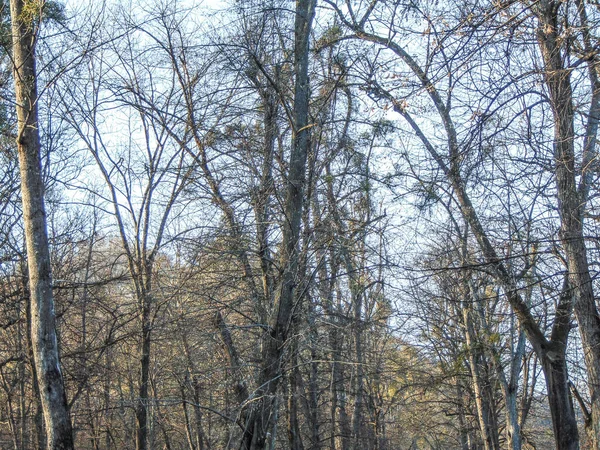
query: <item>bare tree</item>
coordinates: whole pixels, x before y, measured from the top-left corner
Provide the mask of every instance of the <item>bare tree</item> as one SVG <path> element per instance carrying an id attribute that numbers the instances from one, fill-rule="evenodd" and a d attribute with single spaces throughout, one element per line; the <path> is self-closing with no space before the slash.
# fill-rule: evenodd
<path id="1" fill-rule="evenodd" d="M 375 2 L 359 11 L 348 8 L 349 13 L 345 14 L 335 2 L 329 2 L 343 22 L 355 37 L 390 50 L 408 69 L 416 85 L 428 96 L 444 132 L 444 147 L 447 153 L 440 153 L 439 146 L 435 144 L 410 111 L 405 100 L 396 97 L 373 79 L 367 88 L 374 98 L 387 101 L 392 108 L 403 117 L 448 181 L 459 209 L 477 241 L 481 252 L 517 316 L 544 369 L 557 447 L 561 449 L 574 449 L 579 447 L 578 430 L 568 385 L 566 352 L 571 313 L 575 299 L 568 284 L 561 295 L 556 310 L 553 328 L 549 340 L 545 335 L 524 298 L 515 276 L 502 258 L 485 228 L 469 195 L 467 180 L 463 174 L 462 161 L 468 144 L 472 142 L 469 138 L 461 139 L 458 134 L 459 124 L 462 129 L 470 130 L 468 126 L 454 117 L 452 108 L 454 96 L 453 89 L 457 77 L 452 74 L 453 59 L 447 57 L 442 45 L 439 49 L 442 59 L 442 69 L 448 73 L 450 88 L 445 91 L 444 82 L 433 79 L 429 69 L 433 59 L 429 56 L 423 66 L 398 41 L 377 33 L 371 26 L 370 21 L 379 2 Z M 384 9 L 387 3 L 381 2 Z"/>
<path id="2" fill-rule="evenodd" d="M 267 449 L 275 420 L 276 394 L 283 368 L 284 348 L 294 321 L 294 311 L 300 299 L 295 288 L 298 284 L 299 242 L 304 196 L 306 169 L 306 164 L 310 143 L 309 105 L 310 89 L 308 74 L 310 33 L 315 12 L 316 0 L 302 0 L 297 3 L 295 15 L 294 80 L 294 101 L 292 122 L 293 136 L 292 149 L 287 177 L 281 254 L 279 263 L 282 273 L 275 295 L 275 308 L 274 321 L 270 326 L 263 345 L 263 358 L 259 386 L 255 394 L 257 400 L 246 426 L 242 443 L 243 448 L 250 450 Z"/>

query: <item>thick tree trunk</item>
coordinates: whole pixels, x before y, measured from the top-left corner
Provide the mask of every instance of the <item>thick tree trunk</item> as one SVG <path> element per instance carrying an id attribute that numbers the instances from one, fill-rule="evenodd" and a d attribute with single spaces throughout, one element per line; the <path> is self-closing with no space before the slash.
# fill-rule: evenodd
<path id="1" fill-rule="evenodd" d="M 40 157 L 40 146 L 37 107 L 37 85 L 35 59 L 35 49 L 38 25 L 29 14 L 22 14 L 26 3 L 21 0 L 12 0 L 10 4 L 12 25 L 14 76 L 18 124 L 17 144 L 19 157 L 24 222 L 27 251 L 31 307 L 32 345 L 37 376 L 40 387 L 41 400 L 47 433 L 47 444 L 49 449 L 73 449 L 73 439 L 71 422 L 60 365 L 56 331 L 55 316 L 45 209 L 43 196 L 44 190 Z M 40 2 L 39 18 L 41 17 L 44 2 Z"/>
<path id="2" fill-rule="evenodd" d="M 546 381 L 550 411 L 553 418 L 553 427 L 556 440 L 556 447 L 560 450 L 574 450 L 579 449 L 579 439 L 572 401 L 569 391 L 568 378 L 564 351 L 562 354 L 553 354 L 552 359 L 546 357 L 543 361 L 544 373 Z"/>
<path id="3" fill-rule="evenodd" d="M 310 129 L 308 122 L 308 115 L 310 91 L 308 73 L 309 40 L 313 17 L 315 12 L 316 0 L 299 0 L 296 5 L 294 71 L 296 77 L 293 116 L 293 137 L 287 184 L 287 190 L 284 208 L 283 239 L 282 238 L 280 265 L 283 271 L 276 295 L 275 304 L 276 318 L 264 340 L 263 347 L 263 362 L 256 397 L 243 437 L 242 448 L 252 450 L 265 449 L 268 444 L 268 439 L 275 425 L 276 411 L 276 396 L 283 369 L 284 348 L 294 321 L 294 311 L 298 300 L 296 290 L 299 259 L 298 246 L 304 200 L 304 193 Z"/>
<path id="4" fill-rule="evenodd" d="M 561 222 L 560 236 L 565 252 L 574 299 L 574 310 L 579 326 L 586 365 L 591 402 L 592 425 L 596 449 L 600 441 L 600 317 L 596 306 L 583 231 L 583 212 L 586 200 L 584 194 L 588 187 L 582 179 L 581 189 L 578 189 L 576 179 L 574 137 L 575 139 L 573 102 L 570 76 L 571 68 L 565 67 L 561 50 L 563 40 L 559 33 L 558 5 L 553 1 L 542 1 L 538 11 L 539 26 L 538 31 L 538 40 L 545 67 L 545 80 L 548 87 L 554 119 L 554 157 L 556 166 L 555 170 L 558 200 L 558 206 Z"/>

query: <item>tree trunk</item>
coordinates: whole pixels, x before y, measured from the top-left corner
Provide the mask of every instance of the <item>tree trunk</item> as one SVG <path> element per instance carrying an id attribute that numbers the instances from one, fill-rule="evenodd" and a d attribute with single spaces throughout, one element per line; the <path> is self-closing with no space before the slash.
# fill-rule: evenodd
<path id="1" fill-rule="evenodd" d="M 354 314 L 354 321 L 353 326 L 354 330 L 354 344 L 356 356 L 355 393 L 355 405 L 352 420 L 354 444 L 354 449 L 357 450 L 364 448 L 365 442 L 363 442 L 364 436 L 363 400 L 364 382 L 364 369 L 362 321 L 362 311 L 363 295 L 359 291 L 360 287 L 355 285 L 351 287 L 353 300 Z M 355 284 L 352 280 L 350 284 Z"/>
<path id="2" fill-rule="evenodd" d="M 35 60 L 35 49 L 37 37 L 38 24 L 34 22 L 41 17 L 44 2 L 40 2 L 40 9 L 38 19 L 33 19 L 27 14 L 22 14 L 26 3 L 21 0 L 12 0 L 10 4 L 12 27 L 15 94 L 18 125 L 17 145 L 19 157 L 25 236 L 27 248 L 31 309 L 31 323 L 32 345 L 37 376 L 40 388 L 42 408 L 47 432 L 47 443 L 49 450 L 73 449 L 73 438 L 71 422 L 61 370 L 56 332 L 55 315 L 45 209 L 43 196 L 44 192 L 40 154 L 40 145 L 37 106 L 38 99 Z"/>
<path id="3" fill-rule="evenodd" d="M 569 391 L 568 378 L 564 351 L 562 355 L 553 355 L 554 360 L 547 358 L 543 359 L 544 372 L 548 396 L 549 405 L 553 421 L 553 427 L 556 440 L 557 449 L 562 450 L 574 450 L 579 449 L 579 439 L 572 401 Z"/>
<path id="4" fill-rule="evenodd" d="M 186 388 L 189 381 L 189 376 L 190 375 L 186 374 L 186 378 L 180 385 L 180 389 L 182 401 L 182 406 L 184 414 L 185 426 L 188 443 L 190 450 L 197 450 L 197 446 L 193 435 L 191 423 L 189 414 L 188 409 L 188 403 L 186 391 Z"/>
<path id="5" fill-rule="evenodd" d="M 300 394 L 300 379 L 301 375 L 298 367 L 297 348 L 297 344 L 295 341 L 291 349 L 292 354 L 291 359 L 291 368 L 288 376 L 289 380 L 288 419 L 288 432 L 289 446 L 290 450 L 304 450 L 299 419 L 299 415 L 298 398 Z"/>
<path id="6" fill-rule="evenodd" d="M 459 424 L 459 430 L 460 450 L 469 450 L 469 441 L 468 430 L 466 420 L 466 408 L 464 402 L 463 388 L 461 386 L 459 378 L 457 376 L 456 381 L 457 405 L 457 412 Z"/>
<path id="7" fill-rule="evenodd" d="M 309 378 L 308 389 L 309 389 L 307 403 L 307 413 L 309 425 L 311 429 L 311 441 L 310 450 L 320 450 L 321 446 L 319 411 L 319 387 L 318 383 L 319 379 L 317 343 L 318 341 L 318 333 L 317 326 L 315 322 L 316 313 L 314 309 L 313 299 L 311 298 L 309 304 L 308 312 L 309 332 L 311 337 L 310 342 L 310 351 L 311 357 Z"/>
<path id="8" fill-rule="evenodd" d="M 150 301 L 144 298 L 142 308 L 142 335 L 140 365 L 140 380 L 138 390 L 138 396 L 136 408 L 136 419 L 137 423 L 136 438 L 136 450 L 146 450 L 148 437 L 148 402 L 150 359 L 151 331 L 150 316 Z"/>
<path id="9" fill-rule="evenodd" d="M 583 195 L 588 187 L 583 180 L 579 191 L 576 184 L 575 155 L 574 140 L 575 136 L 573 100 L 570 76 L 571 68 L 565 68 L 560 44 L 563 40 L 559 33 L 558 5 L 551 1 L 543 1 L 538 11 L 539 26 L 538 31 L 538 40 L 545 67 L 545 80 L 548 87 L 554 119 L 554 157 L 556 164 L 555 170 L 559 211 L 561 222 L 560 236 L 565 252 L 570 280 L 573 290 L 575 315 L 578 322 L 586 364 L 591 403 L 592 425 L 594 437 L 594 447 L 597 448 L 600 441 L 600 317 L 596 306 L 583 231 L 583 212 L 586 200 Z"/>
<path id="10" fill-rule="evenodd" d="M 316 0 L 299 0 L 296 7 L 294 69 L 295 77 L 295 88 L 293 118 L 293 137 L 287 184 L 287 191 L 284 206 L 284 217 L 280 264 L 283 271 L 276 295 L 275 304 L 275 321 L 264 338 L 263 349 L 263 360 L 256 397 L 242 440 L 242 448 L 252 450 L 265 449 L 268 444 L 268 438 L 275 424 L 275 399 L 283 368 L 284 348 L 294 321 L 294 312 L 298 299 L 296 289 L 299 258 L 298 247 L 304 199 L 304 192 L 310 129 L 308 122 L 308 115 L 310 91 L 308 73 L 309 40 L 313 17 L 315 12 Z"/>
<path id="11" fill-rule="evenodd" d="M 521 431 L 517 406 L 518 384 L 518 376 L 520 369 L 520 365 L 525 349 L 525 336 L 523 332 L 519 333 L 517 348 L 511 359 L 511 371 L 510 378 L 507 380 L 498 358 L 495 362 L 496 369 L 499 376 L 505 404 L 507 443 L 508 450 L 521 450 L 522 446 L 521 437 Z"/>
<path id="12" fill-rule="evenodd" d="M 479 427 L 485 450 L 500 450 L 498 429 L 491 391 L 490 380 L 482 373 L 484 370 L 483 365 L 486 364 L 484 353 L 481 348 L 481 344 L 475 337 L 471 308 L 467 303 L 470 299 L 467 299 L 463 308 L 463 315 L 465 338 L 468 349 L 469 364 L 472 376 L 472 382 L 475 398 Z"/>

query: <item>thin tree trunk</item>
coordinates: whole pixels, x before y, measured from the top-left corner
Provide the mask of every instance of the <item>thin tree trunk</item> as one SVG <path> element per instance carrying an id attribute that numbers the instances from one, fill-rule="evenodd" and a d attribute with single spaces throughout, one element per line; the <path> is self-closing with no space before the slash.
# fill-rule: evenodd
<path id="1" fill-rule="evenodd" d="M 307 412 L 309 420 L 309 425 L 311 429 L 311 450 L 319 450 L 321 447 L 318 395 L 319 386 L 318 385 L 318 365 L 317 361 L 318 357 L 317 351 L 318 333 L 317 326 L 315 322 L 316 313 L 314 310 L 313 300 L 310 298 L 308 311 L 309 331 L 311 337 L 310 342 L 310 352 L 311 358 L 308 388 L 309 388 L 307 403 Z"/>
<path id="2" fill-rule="evenodd" d="M 185 354 L 189 369 L 190 375 L 186 376 L 186 381 L 188 381 L 192 388 L 194 403 L 193 401 L 194 418 L 196 435 L 195 446 L 198 450 L 204 450 L 205 435 L 202 424 L 202 413 L 200 408 L 201 392 L 201 387 L 196 374 L 198 373 L 192 355 L 187 337 L 184 330 L 181 337 Z M 184 388 L 182 386 L 182 394 L 185 394 Z"/>
<path id="3" fill-rule="evenodd" d="M 138 396 L 136 408 L 136 419 L 137 423 L 136 436 L 136 450 L 146 450 L 148 443 L 148 403 L 150 359 L 151 336 L 150 311 L 149 300 L 144 299 L 142 307 L 142 335 L 140 365 L 140 378 L 138 390 Z"/>
<path id="4" fill-rule="evenodd" d="M 112 361 L 111 348 L 107 347 L 104 357 L 105 358 L 106 370 L 103 389 L 103 399 L 105 411 L 104 416 L 105 449 L 110 450 L 111 436 L 110 428 L 112 421 L 112 415 L 110 406 L 111 392 L 111 378 L 112 370 L 111 363 Z"/>
<path id="5" fill-rule="evenodd" d="M 28 348 L 27 329 L 23 327 L 23 324 L 20 320 L 17 325 L 18 329 L 18 353 L 22 358 L 18 363 L 19 389 L 19 402 L 20 436 L 21 448 L 25 450 L 29 448 L 30 436 L 29 430 L 27 426 L 26 383 L 27 383 L 26 371 Z M 22 309 L 22 299 L 19 300 L 19 317 L 23 317 L 21 309 Z M 25 322 L 25 327 L 28 327 L 28 321 Z"/>
<path id="6" fill-rule="evenodd" d="M 341 359 L 343 348 L 343 336 L 344 324 L 341 318 L 341 310 L 334 305 L 334 284 L 339 282 L 338 271 L 340 262 L 335 251 L 331 248 L 328 253 L 320 249 L 326 245 L 317 245 L 317 259 L 321 262 L 319 268 L 319 290 L 323 306 L 332 323 L 329 328 L 328 339 L 332 362 L 331 367 L 330 390 L 330 409 L 329 409 L 331 428 L 329 443 L 330 450 L 336 450 L 338 441 L 341 441 L 341 448 L 350 448 L 351 429 L 346 407 L 346 395 L 344 387 L 344 365 Z M 328 242 L 332 237 L 323 231 L 329 228 L 322 222 L 314 226 L 316 233 L 322 234 L 323 242 Z M 322 209 L 319 204 L 318 197 L 314 196 L 313 202 L 314 217 L 318 217 Z M 329 260 L 329 272 L 327 268 L 326 260 Z"/>
<path id="7" fill-rule="evenodd" d="M 192 430 L 191 423 L 188 411 L 188 404 L 186 392 L 186 386 L 189 380 L 189 377 L 186 373 L 186 378 L 180 385 L 180 389 L 182 401 L 182 406 L 184 413 L 185 425 L 186 431 L 186 435 L 188 442 L 189 448 L 192 450 L 197 450 L 196 444 L 194 441 Z"/>
<path id="8" fill-rule="evenodd" d="M 524 353 L 525 347 L 525 336 L 523 332 L 519 332 L 517 349 L 511 361 L 511 373 L 509 381 L 505 378 L 504 372 L 497 359 L 494 362 L 500 381 L 505 403 L 506 426 L 507 438 L 507 446 L 509 450 L 521 450 L 522 445 L 521 438 L 521 429 L 519 425 L 519 419 L 517 405 L 518 383 L 518 374 L 520 370 L 520 362 Z"/>
<path id="9" fill-rule="evenodd" d="M 165 425 L 165 419 L 163 414 L 161 410 L 157 388 L 156 383 L 153 381 L 151 385 L 153 394 L 153 397 L 157 399 L 155 404 L 157 417 L 159 426 L 163 435 L 164 441 L 164 450 L 172 450 L 171 440 Z"/>
<path id="10" fill-rule="evenodd" d="M 32 328 L 31 333 L 34 358 L 41 396 L 41 401 L 47 434 L 47 443 L 49 450 L 73 449 L 73 436 L 70 415 L 61 371 L 55 321 L 54 299 L 52 289 L 51 271 L 44 198 L 44 188 L 40 155 L 40 144 L 37 105 L 38 100 L 35 55 L 38 25 L 35 21 L 40 20 L 45 2 L 40 2 L 38 19 L 32 18 L 30 14 L 22 13 L 26 3 L 21 0 L 12 0 L 10 4 L 12 28 L 15 93 L 18 127 L 17 144 L 20 168 L 24 226 L 27 249 Z"/>
<path id="11" fill-rule="evenodd" d="M 200 407 L 200 395 L 201 387 L 197 377 L 195 374 L 192 374 L 192 380 L 191 380 L 193 392 L 194 406 L 194 414 L 197 446 L 198 450 L 204 450 L 204 443 L 207 439 L 203 430 L 202 419 L 202 413 Z"/>
<path id="12" fill-rule="evenodd" d="M 332 404 L 333 435 L 338 437 L 338 430 L 341 437 L 342 448 L 349 448 L 349 444 L 351 435 L 350 426 L 350 422 L 346 408 L 346 395 L 344 387 L 344 378 L 343 365 L 341 364 L 338 356 L 333 356 L 335 357 L 332 370 L 332 387 L 334 400 Z M 341 348 L 339 340 L 339 331 L 333 330 L 329 340 L 333 343 L 332 350 L 336 355 L 341 352 Z M 334 440 L 332 448 L 336 448 L 335 439 Z"/>
<path id="13" fill-rule="evenodd" d="M 362 314 L 363 294 L 358 290 L 363 289 L 351 280 L 353 294 L 352 292 L 354 311 L 354 321 L 353 325 L 354 337 L 354 344 L 356 356 L 355 393 L 355 404 L 352 421 L 353 427 L 354 449 L 359 450 L 363 448 L 365 444 L 363 441 L 364 423 L 363 413 L 364 383 L 364 366 L 363 343 L 363 330 Z"/>
<path id="14" fill-rule="evenodd" d="M 469 442 L 468 431 L 466 421 L 466 415 L 463 394 L 463 389 L 460 383 L 460 381 L 457 376 L 456 382 L 457 404 L 457 412 L 459 423 L 459 434 L 460 444 L 461 450 L 469 450 Z"/>
<path id="15" fill-rule="evenodd" d="M 481 344 L 475 337 L 471 307 L 468 305 L 463 306 L 463 318 L 465 330 L 465 338 L 468 349 L 468 355 L 477 412 L 477 416 L 481 435 L 485 450 L 499 450 L 500 448 L 498 429 L 495 417 L 493 401 L 493 397 L 490 393 L 490 383 L 489 379 L 485 379 L 482 366 L 486 363 L 483 352 L 481 348 Z"/>
<path id="16" fill-rule="evenodd" d="M 291 349 L 293 353 L 291 357 L 291 364 L 292 366 L 288 377 L 289 379 L 288 421 L 288 433 L 290 450 L 304 450 L 299 421 L 299 414 L 298 399 L 300 391 L 299 386 L 301 384 L 299 378 L 301 375 L 298 368 L 297 348 L 296 342 Z"/>

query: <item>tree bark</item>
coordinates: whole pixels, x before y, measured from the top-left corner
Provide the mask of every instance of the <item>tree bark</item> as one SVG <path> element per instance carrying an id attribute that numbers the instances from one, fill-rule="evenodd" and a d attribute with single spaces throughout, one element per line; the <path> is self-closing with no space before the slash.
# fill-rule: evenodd
<path id="1" fill-rule="evenodd" d="M 150 306 L 150 300 L 145 298 L 143 300 L 141 319 L 141 337 L 140 376 L 136 409 L 137 430 L 136 431 L 136 450 L 146 450 L 148 437 L 148 406 L 149 398 L 148 394 L 149 390 L 150 354 L 151 348 L 151 329 Z"/>
<path id="2" fill-rule="evenodd" d="M 459 430 L 460 450 L 469 450 L 469 440 L 467 424 L 466 419 L 466 408 L 464 400 L 463 388 L 462 388 L 460 379 L 457 376 L 455 381 L 456 385 L 457 405 L 457 411 L 459 426 Z"/>
<path id="3" fill-rule="evenodd" d="M 298 400 L 300 395 L 300 378 L 301 376 L 298 365 L 297 349 L 297 342 L 294 342 L 292 346 L 291 366 L 288 377 L 289 381 L 288 418 L 288 437 L 290 450 L 304 450 L 300 424 Z"/>
<path id="4" fill-rule="evenodd" d="M 41 401 L 47 433 L 47 445 L 50 450 L 73 449 L 72 427 L 60 365 L 56 328 L 46 216 L 44 202 L 44 187 L 40 155 L 40 145 L 37 103 L 38 99 L 35 54 L 38 27 L 42 12 L 45 3 L 41 1 L 37 19 L 23 13 L 25 2 L 21 0 L 12 0 L 10 4 L 12 27 L 13 68 L 18 126 L 17 144 L 20 168 L 24 226 L 27 249 L 31 310 L 31 333 L 35 366 L 40 389 Z"/>
<path id="5" fill-rule="evenodd" d="M 295 24 L 295 44 L 294 63 L 295 83 L 292 150 L 290 160 L 284 209 L 283 237 L 281 247 L 280 266 L 283 272 L 276 294 L 275 303 L 275 320 L 264 338 L 263 349 L 263 360 L 258 388 L 255 394 L 257 400 L 254 405 L 242 441 L 242 448 L 251 450 L 266 449 L 274 425 L 277 389 L 282 375 L 284 350 L 294 319 L 294 313 L 298 299 L 296 289 L 299 258 L 299 239 L 304 201 L 304 193 L 310 130 L 308 119 L 310 91 L 308 74 L 309 38 L 317 0 L 299 0 L 296 5 Z"/>
<path id="6" fill-rule="evenodd" d="M 490 392 L 491 388 L 489 378 L 484 375 L 483 365 L 487 364 L 484 353 L 481 348 L 482 344 L 476 339 L 473 323 L 472 312 L 467 299 L 463 308 L 463 317 L 465 338 L 468 349 L 468 355 L 477 412 L 477 417 L 480 431 L 485 450 L 500 450 L 500 446 L 496 416 L 493 403 L 493 394 Z"/>
<path id="7" fill-rule="evenodd" d="M 591 402 L 592 425 L 594 438 L 594 447 L 598 448 L 600 441 L 600 317 L 596 306 L 583 231 L 583 213 L 586 201 L 585 194 L 587 187 L 584 173 L 578 190 L 576 178 L 574 138 L 575 140 L 573 97 L 571 83 L 571 69 L 565 66 L 561 49 L 562 38 L 559 34 L 558 3 L 547 0 L 540 3 L 537 13 L 539 22 L 538 33 L 538 40 L 545 67 L 544 76 L 550 95 L 550 101 L 554 118 L 554 152 L 558 205 L 561 223 L 560 236 L 565 252 L 570 280 L 573 291 L 575 316 L 578 321 L 586 365 Z M 596 120 L 596 116 L 589 119 Z"/>

